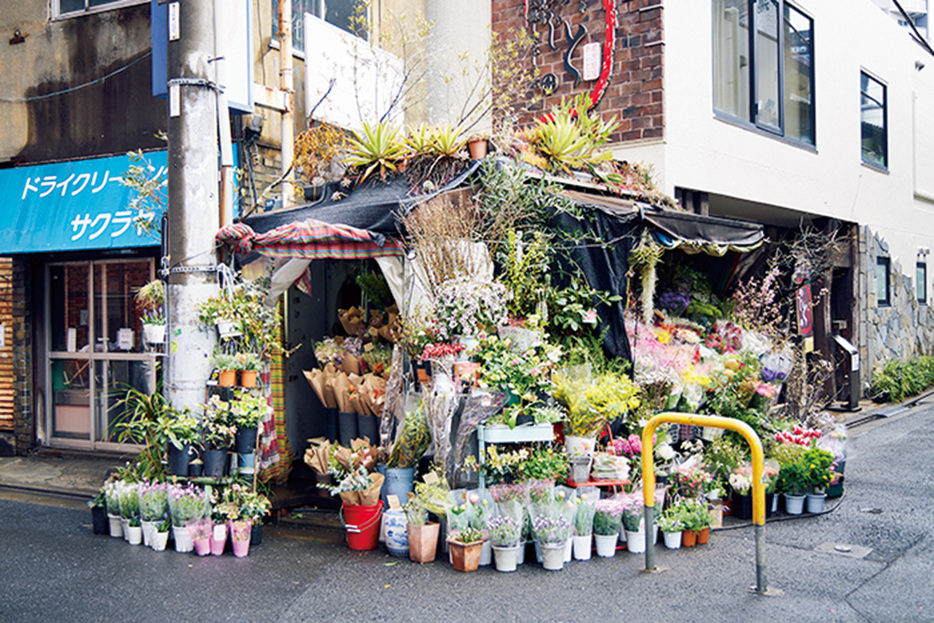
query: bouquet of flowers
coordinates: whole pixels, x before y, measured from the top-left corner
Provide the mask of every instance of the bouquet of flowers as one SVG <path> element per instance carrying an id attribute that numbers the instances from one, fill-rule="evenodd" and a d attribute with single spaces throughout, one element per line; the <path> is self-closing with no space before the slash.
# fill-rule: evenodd
<path id="1" fill-rule="evenodd" d="M 140 512 L 142 521 L 161 521 L 167 516 L 168 510 L 168 491 L 166 483 L 143 483 L 140 488 Z"/>
<path id="2" fill-rule="evenodd" d="M 551 503 L 554 498 L 554 480 L 532 480 L 527 483 L 529 500 L 533 504 L 540 504 Z"/>
<path id="3" fill-rule="evenodd" d="M 575 499 L 574 532 L 574 536 L 590 536 L 593 532 L 596 509 L 595 504 L 587 499 L 586 494 Z"/>
<path id="4" fill-rule="evenodd" d="M 336 485 L 322 485 L 333 494 L 339 494 L 344 504 L 358 506 L 374 506 L 378 500 L 384 477 L 378 473 L 370 473 L 362 465 L 350 471 L 332 468 L 331 474 L 335 479 Z"/>
<path id="5" fill-rule="evenodd" d="M 528 492 L 525 483 L 517 483 L 515 484 L 503 484 L 495 485 L 490 488 L 490 495 L 497 507 L 498 513 L 516 520 L 521 525 L 524 509 L 528 502 Z"/>
<path id="6" fill-rule="evenodd" d="M 488 520 L 487 526 L 489 537 L 493 545 L 497 547 L 513 547 L 518 546 L 521 535 L 521 518 L 518 520 L 512 517 L 503 515 L 495 515 Z"/>
<path id="7" fill-rule="evenodd" d="M 207 499 L 205 492 L 192 484 L 183 485 L 168 485 L 168 504 L 173 526 L 178 527 L 184 527 L 189 521 L 203 517 L 206 513 Z"/>
<path id="8" fill-rule="evenodd" d="M 594 534 L 603 536 L 618 535 L 620 531 L 621 521 L 623 510 L 622 504 L 619 500 L 611 498 L 596 500 L 595 507 L 595 513 L 593 523 L 593 528 Z"/>
<path id="9" fill-rule="evenodd" d="M 699 498 L 705 494 L 713 484 L 713 476 L 699 467 L 682 467 L 672 470 L 670 475 L 672 487 L 679 495 L 692 498 Z"/>
<path id="10" fill-rule="evenodd" d="M 256 492 L 249 487 L 236 483 L 224 490 L 223 500 L 228 511 L 228 518 L 232 520 L 241 519 L 250 520 L 255 523 L 262 520 L 268 514 L 272 504 L 265 495 Z"/>

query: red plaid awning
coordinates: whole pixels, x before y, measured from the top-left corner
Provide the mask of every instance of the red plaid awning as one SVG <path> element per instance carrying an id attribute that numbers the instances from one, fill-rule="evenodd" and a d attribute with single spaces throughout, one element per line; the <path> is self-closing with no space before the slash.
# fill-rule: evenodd
<path id="1" fill-rule="evenodd" d="M 257 234 L 247 224 L 239 223 L 225 226 L 216 235 L 217 242 L 230 248 L 238 254 L 246 254 L 254 251 L 264 256 L 280 258 L 329 259 L 361 259 L 386 256 L 404 256 L 403 242 L 357 228 L 309 219 L 305 221 L 286 224 L 262 234 Z"/>

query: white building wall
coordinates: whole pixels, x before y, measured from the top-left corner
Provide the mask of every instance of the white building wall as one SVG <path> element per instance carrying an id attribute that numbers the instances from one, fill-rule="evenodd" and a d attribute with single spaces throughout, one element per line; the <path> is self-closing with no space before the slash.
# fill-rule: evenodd
<path id="1" fill-rule="evenodd" d="M 664 145 L 621 147 L 616 154 L 624 158 L 644 159 L 653 165 L 664 190 L 672 194 L 676 186 L 817 215 L 833 217 L 869 226 L 888 242 L 893 258 L 900 260 L 905 270 L 912 272 L 918 246 L 934 246 L 934 155 L 934 60 L 909 38 L 908 32 L 886 17 L 870 0 L 800 0 L 794 5 L 814 19 L 814 43 L 816 122 L 816 150 L 791 146 L 782 140 L 717 119 L 713 111 L 712 21 L 711 2 L 672 0 L 665 4 L 665 91 L 666 133 Z M 862 68 L 887 84 L 889 171 L 883 173 L 860 163 L 860 72 Z M 916 59 L 927 65 L 920 72 L 915 67 Z"/>

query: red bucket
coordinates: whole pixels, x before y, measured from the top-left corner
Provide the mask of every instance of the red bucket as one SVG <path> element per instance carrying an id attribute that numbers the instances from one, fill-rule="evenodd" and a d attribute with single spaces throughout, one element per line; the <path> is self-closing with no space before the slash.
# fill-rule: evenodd
<path id="1" fill-rule="evenodd" d="M 343 520 L 347 533 L 347 539 L 348 547 L 353 550 L 363 551 L 376 549 L 378 545 L 380 522 L 383 505 L 381 500 L 377 505 L 367 506 L 342 505 Z"/>

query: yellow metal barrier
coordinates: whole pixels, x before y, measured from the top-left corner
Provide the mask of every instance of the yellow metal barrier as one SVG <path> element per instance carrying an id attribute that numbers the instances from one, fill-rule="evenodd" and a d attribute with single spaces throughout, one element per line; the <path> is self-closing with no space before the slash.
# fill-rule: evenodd
<path id="1" fill-rule="evenodd" d="M 756 541 L 757 594 L 765 594 L 767 590 L 764 539 L 765 509 L 765 485 L 763 481 L 764 465 L 764 455 L 760 439 L 753 429 L 745 423 L 731 418 L 672 412 L 665 412 L 653 416 L 646 425 L 642 435 L 642 474 L 647 545 L 645 549 L 646 555 L 646 571 L 655 571 L 654 550 L 650 545 L 654 526 L 655 482 L 653 447 L 653 437 L 658 426 L 664 423 L 670 423 L 721 428 L 730 430 L 740 433 L 750 445 L 753 476 L 752 488 L 753 504 L 753 519 Z"/>

